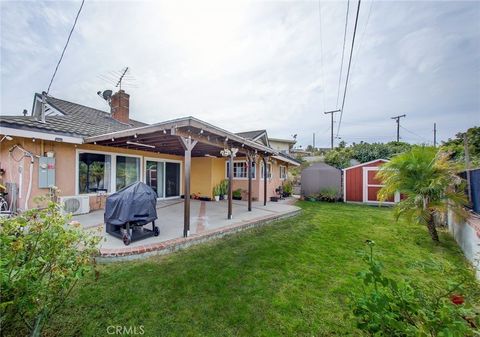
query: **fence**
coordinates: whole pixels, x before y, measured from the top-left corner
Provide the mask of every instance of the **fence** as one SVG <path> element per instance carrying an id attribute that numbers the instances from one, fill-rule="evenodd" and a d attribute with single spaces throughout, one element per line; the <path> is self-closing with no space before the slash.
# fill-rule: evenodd
<path id="1" fill-rule="evenodd" d="M 468 181 L 467 176 L 467 172 L 469 172 L 470 178 L 470 191 L 469 196 L 470 206 L 475 213 L 480 214 L 480 168 L 476 168 L 478 169 L 472 169 L 468 171 L 464 172 L 461 173 L 460 176 Z"/>

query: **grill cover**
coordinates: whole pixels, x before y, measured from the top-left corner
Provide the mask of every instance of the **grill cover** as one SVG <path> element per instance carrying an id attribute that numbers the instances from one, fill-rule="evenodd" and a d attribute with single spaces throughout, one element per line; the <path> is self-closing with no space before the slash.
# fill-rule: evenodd
<path id="1" fill-rule="evenodd" d="M 106 224 L 117 225 L 123 225 L 129 222 L 138 222 L 141 224 L 145 224 L 153 221 L 157 219 L 156 204 L 157 200 L 155 191 L 147 185 L 141 182 L 136 182 L 107 197 L 105 206 L 104 221 Z"/>

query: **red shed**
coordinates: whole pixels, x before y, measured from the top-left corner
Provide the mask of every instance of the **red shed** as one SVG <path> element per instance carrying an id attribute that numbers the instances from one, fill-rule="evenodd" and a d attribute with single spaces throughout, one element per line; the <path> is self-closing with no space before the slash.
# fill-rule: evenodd
<path id="1" fill-rule="evenodd" d="M 379 203 L 377 193 L 383 186 L 382 182 L 374 177 L 382 164 L 389 161 L 384 159 L 378 159 L 372 161 L 360 164 L 343 169 L 343 193 L 345 202 Z M 399 202 L 399 194 L 396 192 L 394 199 L 393 197 L 389 200 L 385 201 L 384 204 Z"/>

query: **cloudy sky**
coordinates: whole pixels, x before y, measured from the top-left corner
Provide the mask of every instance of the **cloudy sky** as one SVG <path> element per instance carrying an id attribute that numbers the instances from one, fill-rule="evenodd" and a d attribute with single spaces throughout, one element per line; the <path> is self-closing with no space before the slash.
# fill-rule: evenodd
<path id="1" fill-rule="evenodd" d="M 189 1 L 86 1 L 76 28 L 50 92 L 52 96 L 107 110 L 107 104 L 95 94 L 99 90 L 114 89 L 113 79 L 126 65 L 131 69 L 126 89 L 131 95 L 131 117 L 150 123 L 191 115 L 235 132 L 266 128 L 270 136 L 288 138 L 295 133 L 303 147 L 312 143 L 312 134 L 316 132 L 317 146 L 329 146 L 330 119 L 322 112 L 337 109 L 341 101 L 345 77 L 341 78 L 340 102 L 337 103 L 340 69 L 347 2 L 334 1 Z M 403 113 L 408 116 L 402 120 L 401 138 L 410 142 L 432 142 L 433 122 L 437 123 L 439 140 L 451 137 L 457 132 L 480 123 L 480 1 L 441 1 L 362 1 L 348 90 L 339 136 L 347 142 L 395 140 L 395 122 L 389 118 Z M 1 113 L 6 115 L 21 114 L 22 110 L 31 108 L 34 93 L 46 90 L 79 6 L 80 1 L 1 1 Z M 350 48 L 357 2 L 350 1 L 344 76 Z"/>

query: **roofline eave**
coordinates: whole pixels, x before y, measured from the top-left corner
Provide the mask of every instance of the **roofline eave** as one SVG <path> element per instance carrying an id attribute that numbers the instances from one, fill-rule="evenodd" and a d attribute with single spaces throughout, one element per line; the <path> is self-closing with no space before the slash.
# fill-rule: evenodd
<path id="1" fill-rule="evenodd" d="M 114 138 L 128 137 L 136 134 L 138 135 L 151 133 L 157 131 L 162 131 L 168 129 L 179 127 L 187 127 L 189 126 L 203 129 L 227 138 L 233 141 L 247 145 L 254 149 L 266 152 L 270 154 L 277 154 L 277 151 L 242 137 L 223 129 L 193 117 L 189 116 L 168 121 L 156 123 L 145 126 L 119 131 L 109 133 L 101 135 L 86 137 L 84 139 L 85 143 L 90 143 L 102 141 Z"/>

